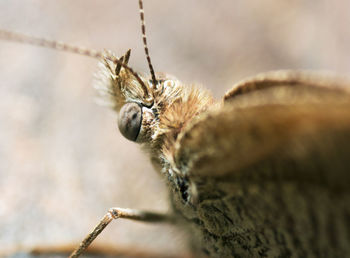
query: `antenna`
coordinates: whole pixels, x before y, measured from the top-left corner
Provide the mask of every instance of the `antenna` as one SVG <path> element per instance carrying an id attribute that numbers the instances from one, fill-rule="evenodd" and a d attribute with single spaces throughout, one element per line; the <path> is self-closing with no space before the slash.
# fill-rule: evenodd
<path id="1" fill-rule="evenodd" d="M 0 38 L 8 40 L 22 43 L 27 44 L 49 48 L 61 51 L 74 53 L 94 58 L 100 59 L 104 57 L 102 52 L 92 49 L 87 49 L 87 48 L 70 45 L 59 41 L 50 40 L 43 38 L 39 38 L 31 36 L 10 31 L 0 29 Z"/>
<path id="2" fill-rule="evenodd" d="M 154 86 L 155 88 L 157 84 L 157 82 L 155 74 L 151 61 L 147 44 L 146 31 L 144 13 L 143 4 L 142 0 L 139 0 L 139 6 L 141 25 L 143 44 L 144 42 L 144 48 L 147 60 L 152 78 L 152 82 Z"/>
<path id="3" fill-rule="evenodd" d="M 140 84 L 146 96 L 150 95 L 149 94 L 147 87 L 138 74 L 123 61 L 111 56 L 106 56 L 100 51 L 72 45 L 58 41 L 45 39 L 14 32 L 0 29 L 0 39 L 3 39 L 37 46 L 54 49 L 60 51 L 73 53 L 82 55 L 98 59 L 106 59 L 124 68 L 130 72 L 137 80 Z M 131 53 L 128 51 L 127 60 Z"/>

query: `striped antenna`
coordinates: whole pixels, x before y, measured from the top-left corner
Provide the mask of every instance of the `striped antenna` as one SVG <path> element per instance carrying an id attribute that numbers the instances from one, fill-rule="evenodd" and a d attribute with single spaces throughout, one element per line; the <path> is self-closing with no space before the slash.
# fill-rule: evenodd
<path id="1" fill-rule="evenodd" d="M 0 29 L 0 39 L 8 40 L 17 42 L 27 44 L 48 48 L 54 49 L 60 51 L 73 53 L 82 55 L 98 59 L 106 59 L 124 68 L 130 72 L 137 80 L 140 84 L 145 94 L 145 98 L 149 96 L 149 92 L 147 87 L 138 74 L 123 61 L 111 56 L 106 56 L 100 51 L 72 45 L 58 41 L 50 40 L 31 36 L 10 31 Z M 128 51 L 127 59 L 129 58 L 130 52 Z"/>
<path id="2" fill-rule="evenodd" d="M 151 61 L 147 44 L 146 31 L 144 13 L 143 4 L 142 0 L 139 0 L 139 7 L 141 23 L 142 36 L 144 45 L 144 48 L 147 60 L 152 78 L 152 82 L 154 86 L 155 88 L 157 84 L 157 82 L 155 74 Z"/>
<path id="3" fill-rule="evenodd" d="M 39 38 L 27 35 L 1 29 L 0 32 L 0 38 L 3 39 L 32 45 L 44 47 L 66 52 L 69 52 L 86 56 L 99 59 L 103 58 L 103 56 L 102 52 L 92 49 L 87 49 L 87 48 L 70 45 L 59 41 L 50 40 L 43 38 Z"/>

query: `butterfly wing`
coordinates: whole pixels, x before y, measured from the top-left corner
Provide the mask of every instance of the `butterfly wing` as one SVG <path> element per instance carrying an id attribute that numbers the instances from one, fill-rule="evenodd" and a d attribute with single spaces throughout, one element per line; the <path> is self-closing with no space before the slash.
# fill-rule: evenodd
<path id="1" fill-rule="evenodd" d="M 318 91 L 322 90 L 326 90 L 334 92 L 343 92 L 345 91 L 349 93 L 349 82 L 345 79 L 330 73 L 310 72 L 290 70 L 278 70 L 280 71 L 275 71 L 259 74 L 251 78 L 245 79 L 237 83 L 226 93 L 224 97 L 224 101 L 232 100 L 234 98 L 238 96 L 253 92 L 270 88 L 280 87 L 299 88 L 303 87 L 314 88 Z"/>
<path id="2" fill-rule="evenodd" d="M 282 154 L 299 159 L 302 154 L 311 153 L 311 149 L 330 152 L 331 145 L 340 149 L 337 143 L 338 137 L 349 130 L 350 122 L 350 95 L 344 83 L 323 79 L 317 81 L 316 76 L 298 72 L 278 72 L 260 76 L 241 82 L 225 95 L 223 107 L 209 112 L 190 125 L 180 137 L 177 151 L 175 155 L 178 167 L 185 173 L 194 176 L 221 176 L 231 174 L 235 171 L 274 156 L 278 153 L 279 158 Z M 326 136 L 333 139 L 328 142 L 320 139 Z M 344 166 L 348 162 L 341 162 Z"/>
<path id="3" fill-rule="evenodd" d="M 346 90 L 341 87 L 335 89 L 329 85 L 344 86 L 340 83 L 313 79 L 283 77 L 276 80 L 275 74 L 268 80 L 253 79 L 237 86 L 227 94 L 222 108 L 209 112 L 190 125 L 181 136 L 175 156 L 176 165 L 196 189 L 197 200 L 193 207 L 200 223 L 199 229 L 207 244 L 207 252 L 211 255 L 226 256 L 230 255 L 245 256 L 288 256 L 293 255 L 306 256 L 310 255 L 341 256 L 350 254 L 349 226 L 348 222 L 350 197 L 349 191 L 350 175 L 349 155 L 350 151 L 350 98 Z M 252 87 L 237 91 L 241 85 Z"/>

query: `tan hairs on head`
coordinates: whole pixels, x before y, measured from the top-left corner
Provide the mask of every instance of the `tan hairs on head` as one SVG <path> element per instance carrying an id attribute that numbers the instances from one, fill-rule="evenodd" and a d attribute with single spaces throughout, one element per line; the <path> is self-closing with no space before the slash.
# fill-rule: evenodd
<path id="1" fill-rule="evenodd" d="M 152 78 L 152 82 L 154 86 L 155 88 L 157 84 L 157 82 L 155 74 L 151 61 L 147 44 L 146 32 L 145 23 L 144 13 L 143 4 L 142 0 L 139 0 L 139 7 L 141 23 L 142 36 L 144 45 L 144 48 L 147 60 Z"/>
<path id="2" fill-rule="evenodd" d="M 124 58 L 120 59 L 120 60 L 114 57 L 113 57 L 108 56 L 104 58 L 119 65 L 127 70 L 135 77 L 141 86 L 145 94 L 145 97 L 149 97 L 149 92 L 147 87 L 140 77 L 139 76 L 133 69 L 124 63 Z"/>

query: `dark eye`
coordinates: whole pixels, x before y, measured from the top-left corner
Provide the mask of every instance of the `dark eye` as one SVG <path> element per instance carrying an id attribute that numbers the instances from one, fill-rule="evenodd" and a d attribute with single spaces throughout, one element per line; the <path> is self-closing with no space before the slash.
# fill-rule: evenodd
<path id="1" fill-rule="evenodd" d="M 138 104 L 134 103 L 126 103 L 121 109 L 119 114 L 118 121 L 118 125 L 119 129 L 123 136 L 132 141 L 136 141 L 136 140 L 141 128 L 142 116 L 142 110 L 140 106 Z"/>

